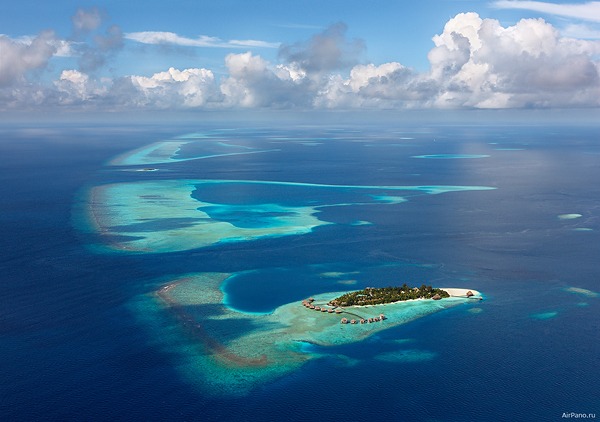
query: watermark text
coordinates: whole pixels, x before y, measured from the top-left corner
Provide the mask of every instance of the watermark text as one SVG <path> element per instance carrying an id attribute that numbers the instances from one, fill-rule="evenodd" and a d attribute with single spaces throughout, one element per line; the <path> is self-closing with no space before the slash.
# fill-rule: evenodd
<path id="1" fill-rule="evenodd" d="M 596 414 L 594 413 L 587 413 L 569 412 L 565 412 L 562 414 L 562 418 L 567 419 L 571 418 L 574 419 L 596 419 Z"/>

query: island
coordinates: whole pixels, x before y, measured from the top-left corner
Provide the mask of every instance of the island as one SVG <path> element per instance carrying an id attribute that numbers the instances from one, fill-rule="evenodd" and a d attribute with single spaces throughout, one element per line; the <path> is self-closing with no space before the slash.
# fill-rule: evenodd
<path id="1" fill-rule="evenodd" d="M 356 317 L 352 319 L 344 317 L 339 321 L 343 324 L 367 324 L 388 319 L 383 313 L 376 315 L 368 315 L 364 312 L 371 313 L 381 309 L 380 305 L 398 305 L 411 301 L 438 301 L 444 298 L 482 299 L 478 292 L 476 297 L 472 290 L 454 288 L 446 289 L 435 288 L 424 284 L 419 287 L 410 287 L 405 282 L 402 286 L 377 288 L 369 287 L 362 290 L 346 292 L 336 298 L 323 302 L 316 301 L 313 297 L 302 301 L 302 305 L 308 309 L 327 314 L 346 314 Z"/>
<path id="2" fill-rule="evenodd" d="M 201 273 L 182 274 L 170 280 L 160 280 L 152 294 L 144 294 L 139 297 L 134 309 L 157 343 L 176 360 L 176 368 L 189 382 L 203 386 L 203 390 L 219 396 L 247 394 L 253 389 L 299 369 L 312 359 L 335 358 L 340 365 L 354 365 L 359 361 L 342 352 L 340 346 L 356 343 L 385 330 L 461 305 L 478 303 L 483 296 L 478 290 L 442 287 L 450 296 L 440 300 L 424 299 L 430 289 L 401 286 L 400 291 L 413 291 L 418 300 L 402 300 L 374 305 L 331 306 L 331 303 L 352 294 L 382 295 L 390 300 L 397 299 L 394 295 L 383 295 L 387 288 L 375 288 L 356 291 L 338 291 L 318 293 L 305 300 L 283 303 L 268 312 L 262 313 L 246 311 L 234 308 L 228 302 L 224 286 L 240 273 Z M 393 342 L 386 344 L 385 351 L 373 351 L 373 358 L 387 362 L 426 361 L 435 358 L 435 354 L 425 349 Z"/>
<path id="3" fill-rule="evenodd" d="M 450 294 L 444 290 L 423 284 L 419 287 L 410 287 L 405 283 L 399 287 L 391 287 L 376 288 L 368 287 L 362 290 L 345 293 L 329 302 L 330 306 L 338 307 L 355 306 L 363 306 L 384 304 L 402 301 L 420 299 L 431 299 L 438 300 L 450 297 Z"/>

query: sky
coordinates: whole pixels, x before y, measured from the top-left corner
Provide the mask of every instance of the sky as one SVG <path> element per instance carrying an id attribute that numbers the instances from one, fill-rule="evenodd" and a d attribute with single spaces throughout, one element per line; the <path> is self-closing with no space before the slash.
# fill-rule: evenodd
<path id="1" fill-rule="evenodd" d="M 204 110 L 251 110 L 274 109 L 309 110 L 502 109 L 596 108 L 600 106 L 600 1 L 432 0 L 409 2 L 398 0 L 346 1 L 286 0 L 218 0 L 122 1 L 23 0 L 4 2 L 0 16 L 0 111 L 37 112 L 41 111 Z"/>

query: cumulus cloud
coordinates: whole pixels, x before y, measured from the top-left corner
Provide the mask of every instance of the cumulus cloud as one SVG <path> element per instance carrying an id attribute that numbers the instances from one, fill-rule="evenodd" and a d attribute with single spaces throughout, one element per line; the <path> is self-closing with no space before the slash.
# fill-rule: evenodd
<path id="1" fill-rule="evenodd" d="M 98 81 L 91 79 L 88 75 L 77 70 L 72 69 L 70 70 L 63 70 L 58 80 L 54 82 L 58 94 L 56 100 L 60 105 L 84 105 L 88 103 L 92 103 L 97 99 L 103 97 L 107 92 L 107 88 Z"/>
<path id="2" fill-rule="evenodd" d="M 327 84 L 319 91 L 319 95 L 315 101 L 315 106 L 330 108 L 356 108 L 360 107 L 381 108 L 388 108 L 393 107 L 408 108 L 421 107 L 425 105 L 428 99 L 436 94 L 437 85 L 428 77 L 421 75 L 397 62 L 391 62 L 376 66 L 372 64 L 355 66 L 351 69 L 349 77 L 345 79 L 340 76 L 330 78 Z"/>
<path id="3" fill-rule="evenodd" d="M 60 39 L 55 37 L 52 31 L 46 31 L 45 34 L 53 34 L 53 36 L 47 39 L 47 42 L 54 47 L 55 51 L 53 56 L 58 57 L 72 57 L 72 46 L 73 42 L 68 40 Z M 28 35 L 22 36 L 15 38 L 11 38 L 6 35 L 0 34 L 0 37 L 4 37 L 6 40 L 10 40 L 11 42 L 25 46 L 30 46 L 39 36 L 32 36 Z"/>
<path id="4" fill-rule="evenodd" d="M 120 27 L 116 25 L 112 25 L 106 29 L 105 34 L 93 36 L 93 42 L 72 44 L 72 48 L 74 55 L 78 56 L 78 61 L 81 72 L 91 72 L 96 70 L 106 64 L 108 60 L 114 56 L 123 46 L 123 36 Z"/>
<path id="5" fill-rule="evenodd" d="M 529 10 L 554 15 L 596 22 L 600 22 L 600 2 L 594 1 L 583 3 L 564 3 L 560 4 L 547 2 L 535 1 L 507 0 L 500 0 L 492 3 L 493 7 L 504 9 L 514 9 Z"/>
<path id="6" fill-rule="evenodd" d="M 481 19 L 476 13 L 458 14 L 447 23 L 443 33 L 434 37 L 435 48 L 429 54 L 432 77 L 439 82 L 442 93 L 436 101 L 437 106 L 509 107 L 586 105 L 590 102 L 598 104 L 597 98 L 599 78 L 598 65 L 593 59 L 599 48 L 598 44 L 579 40 L 562 38 L 553 26 L 540 19 L 523 19 L 513 26 L 503 28 L 497 20 Z"/>
<path id="7" fill-rule="evenodd" d="M 123 47 L 123 34 L 121 28 L 117 25 L 109 25 L 102 34 L 101 30 L 108 17 L 97 8 L 85 9 L 79 8 L 72 17 L 73 29 L 73 34 L 72 41 L 69 45 L 69 51 L 72 56 L 78 57 L 79 66 L 79 70 L 83 72 L 93 72 L 101 67 Z"/>
<path id="8" fill-rule="evenodd" d="M 398 62 L 377 64 L 358 62 L 364 48 L 362 42 L 346 39 L 346 25 L 336 24 L 306 41 L 281 47 L 279 53 L 280 63 L 273 63 L 252 52 L 229 54 L 225 57 L 225 75 L 217 76 L 209 69 L 194 67 L 182 70 L 173 68 L 151 75 L 133 75 L 104 80 L 95 78 L 93 70 L 100 62 L 65 71 L 50 87 L 24 83 L 27 71 L 43 68 L 57 49 L 56 40 L 51 33 L 42 34 L 31 41 L 16 41 L 0 36 L 0 46 L 12 60 L 0 62 L 0 84 L 10 88 L 0 89 L 0 96 L 6 108 L 25 104 L 97 107 L 107 109 L 258 108 L 498 108 L 600 106 L 600 42 L 566 37 L 543 19 L 524 19 L 511 26 L 504 26 L 495 19 L 482 19 L 477 13 L 461 13 L 448 21 L 440 34 L 433 36 L 433 46 L 428 55 L 430 70 L 418 72 Z M 92 47 L 102 58 L 119 48 L 123 37 L 118 27 L 108 27 L 104 36 L 96 35 Z M 171 33 L 137 33 L 141 42 L 183 44 L 218 43 L 217 39 L 186 39 Z M 77 42 L 69 46 L 77 50 L 83 59 L 86 52 Z M 90 22 L 86 27 L 93 34 L 101 28 Z"/>
<path id="9" fill-rule="evenodd" d="M 32 70 L 44 68 L 47 64 L 49 59 L 54 55 L 57 50 L 57 41 L 55 35 L 52 31 L 46 31 L 31 39 L 24 42 L 13 40 L 6 36 L 0 34 L 0 50 L 2 57 L 0 61 L 0 87 L 11 85 L 15 83 L 24 81 L 25 73 Z"/>
<path id="10" fill-rule="evenodd" d="M 206 47 L 229 48 L 245 48 L 249 47 L 270 48 L 277 48 L 279 43 L 268 42 L 257 40 L 234 40 L 224 41 L 219 38 L 202 35 L 196 38 L 184 37 L 172 32 L 142 31 L 144 32 L 134 32 L 125 34 L 124 38 L 144 44 L 157 45 L 171 45 L 189 47 Z"/>
<path id="11" fill-rule="evenodd" d="M 600 95 L 600 67 L 595 58 L 600 51 L 600 43 L 562 37 L 553 26 L 540 19 L 523 19 L 513 26 L 503 27 L 497 20 L 483 19 L 475 13 L 463 13 L 449 20 L 442 33 L 433 37 L 435 46 L 428 54 L 431 67 L 428 73 L 418 74 L 396 62 L 379 65 L 357 65 L 351 70 L 349 78 L 332 77 L 317 101 L 320 105 L 331 107 L 355 106 L 402 107 L 430 107 L 449 108 L 464 107 L 487 108 L 532 107 L 598 106 Z"/>
<path id="12" fill-rule="evenodd" d="M 54 81 L 54 91 L 44 92 L 44 105 L 75 106 L 79 109 L 104 109 L 108 110 L 135 109 L 183 109 L 203 107 L 220 104 L 222 99 L 212 71 L 200 68 L 192 68 L 181 70 L 170 67 L 167 71 L 156 73 L 151 76 L 142 76 L 134 75 L 113 79 L 105 78 L 97 79 L 76 69 L 64 70 L 58 80 Z"/>
<path id="13" fill-rule="evenodd" d="M 346 39 L 347 26 L 341 22 L 333 25 L 322 32 L 314 36 L 308 41 L 285 45 L 281 45 L 279 53 L 279 57 L 287 63 L 294 63 L 309 72 L 323 72 L 344 69 L 358 63 L 359 59 L 365 48 L 364 42 L 358 39 L 350 40 Z"/>
<path id="14" fill-rule="evenodd" d="M 266 61 L 260 57 L 249 52 L 241 54 L 229 54 L 225 60 L 229 75 L 221 84 L 220 89 L 224 97 L 225 105 L 230 106 L 255 107 L 274 107 L 278 108 L 285 107 L 310 106 L 310 100 L 316 88 L 311 81 L 306 78 L 306 73 L 299 69 L 284 65 L 272 66 Z"/>
<path id="15" fill-rule="evenodd" d="M 67 39 L 58 39 L 53 31 L 46 31 L 36 36 L 22 36 L 14 39 L 0 33 L 0 51 L 2 55 L 0 62 L 0 86 L 25 81 L 26 72 L 35 69 L 44 70 L 52 57 L 74 57 L 78 59 L 81 71 L 88 72 L 95 70 L 104 65 L 123 45 L 123 35 L 121 29 L 116 25 L 108 26 L 103 34 L 99 30 L 107 17 L 96 8 L 90 9 L 78 9 L 72 17 L 73 35 Z"/>
<path id="16" fill-rule="evenodd" d="M 168 108 L 178 109 L 183 108 L 201 107 L 220 99 L 213 72 L 209 70 L 200 68 L 193 68 L 181 70 L 171 68 L 166 71 L 157 73 L 150 77 L 138 76 L 132 76 L 120 79 L 112 91 L 112 98 L 122 104 L 135 107 Z"/>

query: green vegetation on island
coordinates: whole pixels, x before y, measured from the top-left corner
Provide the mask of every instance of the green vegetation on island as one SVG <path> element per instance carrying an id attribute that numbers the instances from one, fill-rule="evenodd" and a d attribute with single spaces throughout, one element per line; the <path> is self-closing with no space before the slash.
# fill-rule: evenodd
<path id="1" fill-rule="evenodd" d="M 438 300 L 442 298 L 450 297 L 449 293 L 441 289 L 430 286 L 423 285 L 420 287 L 410 287 L 406 283 L 399 287 L 390 287 L 376 288 L 368 287 L 363 290 L 351 292 L 345 294 L 328 302 L 332 306 L 359 306 L 383 304 L 416 299 L 431 299 Z"/>

